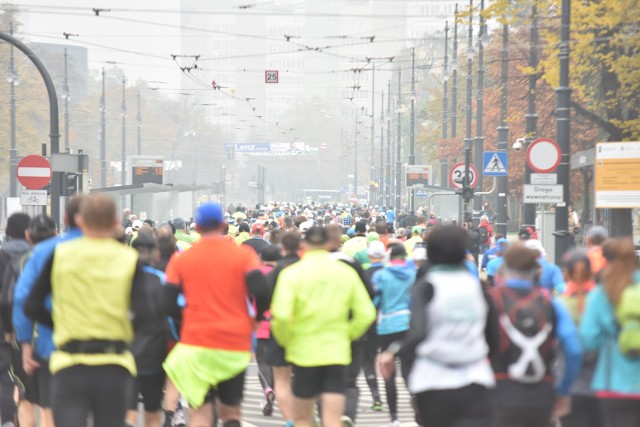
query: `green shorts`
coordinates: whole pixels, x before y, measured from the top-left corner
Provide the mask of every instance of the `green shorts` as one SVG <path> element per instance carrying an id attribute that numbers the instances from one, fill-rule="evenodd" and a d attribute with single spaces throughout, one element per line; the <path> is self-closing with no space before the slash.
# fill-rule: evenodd
<path id="1" fill-rule="evenodd" d="M 248 367 L 252 356 L 250 352 L 213 349 L 178 343 L 169 354 L 165 361 L 163 366 L 166 373 L 192 408 L 199 408 L 204 404 L 207 393 L 212 389 L 216 388 L 221 383 L 229 380 L 239 375 Z"/>

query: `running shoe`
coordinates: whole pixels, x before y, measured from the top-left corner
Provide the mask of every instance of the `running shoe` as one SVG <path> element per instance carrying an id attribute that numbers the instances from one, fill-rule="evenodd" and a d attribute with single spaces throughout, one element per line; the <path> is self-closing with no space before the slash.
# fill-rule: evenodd
<path id="1" fill-rule="evenodd" d="M 184 410 L 181 408 L 174 413 L 172 420 L 172 427 L 185 427 L 187 426 L 186 419 L 184 414 Z"/>
<path id="2" fill-rule="evenodd" d="M 263 404 L 262 411 L 264 416 L 272 416 L 274 408 L 275 394 L 272 389 L 268 388 L 265 392 L 265 401 L 264 399 Z"/>
<path id="3" fill-rule="evenodd" d="M 372 410 L 377 412 L 381 412 L 383 409 L 382 402 L 379 400 L 374 400 L 372 407 Z"/>
<path id="4" fill-rule="evenodd" d="M 399 420 L 395 419 L 390 422 L 389 427 L 399 427 L 401 426 L 401 422 Z"/>
<path id="5" fill-rule="evenodd" d="M 345 415 L 344 414 L 341 418 L 341 421 L 342 427 L 354 427 L 355 425 L 353 420 L 349 417 Z"/>

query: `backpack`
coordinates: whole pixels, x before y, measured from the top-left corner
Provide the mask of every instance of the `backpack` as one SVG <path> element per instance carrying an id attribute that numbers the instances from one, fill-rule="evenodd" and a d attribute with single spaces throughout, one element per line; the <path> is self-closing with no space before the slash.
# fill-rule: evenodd
<path id="1" fill-rule="evenodd" d="M 477 229 L 477 231 L 480 244 L 484 244 L 488 241 L 489 237 L 488 227 L 486 226 L 482 226 Z"/>
<path id="2" fill-rule="evenodd" d="M 499 287 L 491 289 L 491 295 L 496 305 L 498 312 L 501 335 L 500 353 L 492 361 L 497 379 L 509 379 L 520 383 L 529 384 L 537 383 L 547 380 L 551 380 L 551 366 L 553 358 L 555 314 L 551 302 L 550 294 L 546 289 L 538 287 L 524 290 L 516 290 L 505 287 Z"/>
<path id="3" fill-rule="evenodd" d="M 12 318 L 15 286 L 24 264 L 30 253 L 11 256 L 2 250 L 2 259 L 0 262 L 3 266 L 0 281 L 0 329 L 5 332 L 13 332 L 13 320 Z"/>
<path id="4" fill-rule="evenodd" d="M 625 356 L 632 358 L 640 358 L 640 282 L 636 284 L 626 287 L 623 292 L 619 303 L 615 310 L 615 315 L 620 327 L 617 341 L 619 349 Z"/>

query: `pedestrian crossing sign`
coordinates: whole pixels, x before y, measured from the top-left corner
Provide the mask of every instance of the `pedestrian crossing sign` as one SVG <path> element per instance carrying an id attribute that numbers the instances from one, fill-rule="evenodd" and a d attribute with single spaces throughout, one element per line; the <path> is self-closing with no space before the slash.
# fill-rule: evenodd
<path id="1" fill-rule="evenodd" d="M 483 152 L 483 176 L 507 176 L 508 159 L 506 151 L 502 151 L 498 152 Z"/>

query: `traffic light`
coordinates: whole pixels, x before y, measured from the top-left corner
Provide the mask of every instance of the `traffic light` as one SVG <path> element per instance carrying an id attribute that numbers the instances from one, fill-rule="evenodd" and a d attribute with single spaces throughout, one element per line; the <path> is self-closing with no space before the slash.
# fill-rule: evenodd
<path id="1" fill-rule="evenodd" d="M 72 196 L 78 193 L 78 174 L 74 173 L 64 173 L 62 183 L 62 196 Z"/>

